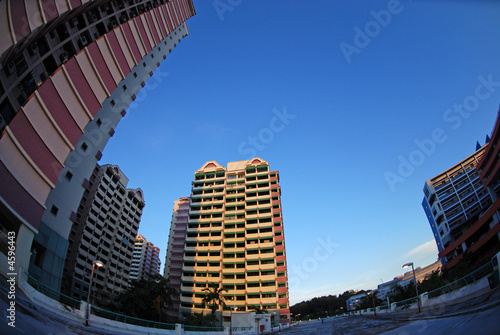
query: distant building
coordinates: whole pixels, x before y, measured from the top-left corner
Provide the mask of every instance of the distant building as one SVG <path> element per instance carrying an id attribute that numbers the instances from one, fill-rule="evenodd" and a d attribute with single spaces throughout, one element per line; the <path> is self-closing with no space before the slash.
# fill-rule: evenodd
<path id="1" fill-rule="evenodd" d="M 258 158 L 228 163 L 227 168 L 220 165 L 215 161 L 209 161 L 194 173 L 190 198 L 182 198 L 175 208 L 172 221 L 176 227 L 171 229 L 169 245 L 173 252 L 167 251 L 166 271 L 170 271 L 170 276 L 179 276 L 179 261 L 182 254 L 181 292 L 179 314 L 204 312 L 210 313 L 209 306 L 203 303 L 204 289 L 214 287 L 226 289 L 223 294 L 226 304 L 224 311 L 217 312 L 224 325 L 230 326 L 231 307 L 235 308 L 233 313 L 251 313 L 255 309 L 261 309 L 269 313 L 273 325 L 290 323 L 287 271 L 282 211 L 281 206 L 281 191 L 278 171 L 270 171 L 268 162 Z M 182 237 L 186 223 L 185 243 Z M 186 211 L 189 199 L 189 212 Z M 178 251 L 184 247 L 183 254 Z"/>
<path id="2" fill-rule="evenodd" d="M 62 285 L 62 292 L 75 298 L 86 300 L 91 270 L 95 259 L 100 261 L 105 265 L 94 272 L 93 286 L 93 292 L 97 294 L 101 292 L 114 297 L 128 288 L 134 245 L 143 209 L 145 205 L 142 189 L 127 189 L 128 179 L 116 165 L 96 165 L 92 175 L 87 184 L 69 236 L 69 244 L 65 261 Z"/>
<path id="3" fill-rule="evenodd" d="M 357 294 L 350 297 L 348 299 L 346 302 L 346 307 L 347 311 L 352 311 L 356 310 L 361 303 L 361 301 L 368 295 L 365 293 L 360 293 L 362 294 Z"/>
<path id="4" fill-rule="evenodd" d="M 397 294 L 397 286 L 404 287 L 414 282 L 413 271 L 409 270 L 402 275 L 395 277 L 393 280 L 379 284 L 376 290 L 377 294 L 377 298 L 384 301 L 393 294 Z M 423 281 L 427 276 L 436 271 L 440 271 L 442 265 L 440 260 L 424 267 L 419 267 L 415 268 L 415 277 L 418 283 Z M 347 311 L 351 311 L 356 309 L 355 305 L 360 303 L 363 298 L 368 294 L 365 293 L 360 293 L 349 298 L 346 303 Z"/>
<path id="5" fill-rule="evenodd" d="M 182 276 L 182 271 L 184 254 L 186 235 L 186 231 L 188 223 L 190 201 L 190 197 L 183 197 L 178 200 L 174 201 L 174 206 L 171 223 L 164 270 L 164 277 L 169 278 L 169 286 L 177 292 L 181 292 Z M 174 320 L 178 319 L 180 303 L 180 294 L 177 294 L 172 297 L 173 306 L 167 313 L 168 317 Z"/>
<path id="6" fill-rule="evenodd" d="M 159 258 L 160 249 L 152 243 L 147 241 L 142 235 L 138 234 L 135 241 L 132 261 L 130 273 L 130 280 L 148 280 L 152 279 L 155 275 L 159 273 L 161 262 Z"/>
<path id="7" fill-rule="evenodd" d="M 435 177 L 426 181 L 424 188 L 424 198 L 422 204 L 432 230 L 443 266 L 448 267 L 453 266 L 459 260 L 453 261 L 469 247 L 466 243 L 458 243 L 469 231 L 490 207 L 496 198 L 496 193 L 499 188 L 499 183 L 494 184 L 489 187 L 484 187 L 476 168 L 488 147 L 487 143 L 471 155 Z"/>

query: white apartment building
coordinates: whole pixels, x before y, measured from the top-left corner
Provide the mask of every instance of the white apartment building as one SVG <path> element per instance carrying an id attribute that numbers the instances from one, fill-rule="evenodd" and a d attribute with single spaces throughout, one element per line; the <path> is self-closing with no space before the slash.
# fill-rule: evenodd
<path id="1" fill-rule="evenodd" d="M 89 180 L 84 181 L 85 190 L 77 214 L 72 218 L 73 224 L 69 238 L 69 244 L 64 267 L 63 280 L 61 291 L 77 299 L 86 299 L 93 261 L 98 260 L 102 262 L 104 266 L 95 270 L 93 281 L 93 291 L 97 296 L 102 295 L 115 296 L 128 288 L 129 278 L 135 242 L 143 209 L 145 205 L 142 189 L 127 189 L 128 179 L 116 165 L 107 165 L 101 166 L 97 164 Z"/>
<path id="2" fill-rule="evenodd" d="M 159 258 L 160 249 L 152 243 L 147 241 L 142 235 L 138 234 L 135 242 L 133 255 L 130 273 L 130 280 L 149 280 L 155 275 L 159 273 L 161 262 Z"/>

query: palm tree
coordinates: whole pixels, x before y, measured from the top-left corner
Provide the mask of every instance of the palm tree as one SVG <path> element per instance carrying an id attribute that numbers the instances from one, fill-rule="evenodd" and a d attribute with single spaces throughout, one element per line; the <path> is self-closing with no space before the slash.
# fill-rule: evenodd
<path id="1" fill-rule="evenodd" d="M 202 301 L 205 304 L 210 304 L 210 308 L 212 312 L 212 315 L 215 316 L 215 311 L 218 309 L 219 305 L 226 306 L 222 292 L 227 290 L 223 288 L 219 288 L 215 285 L 211 288 L 206 288 L 204 289 L 205 293 L 205 296 Z"/>
<path id="2" fill-rule="evenodd" d="M 156 284 L 151 287 L 151 297 L 154 302 L 156 313 L 159 317 L 159 321 L 162 322 L 162 316 L 166 314 L 167 310 L 173 306 L 173 301 L 172 296 L 177 295 L 177 290 L 171 287 L 170 288 L 170 283 L 168 278 L 164 278 L 162 275 L 157 274 L 150 280 Z"/>

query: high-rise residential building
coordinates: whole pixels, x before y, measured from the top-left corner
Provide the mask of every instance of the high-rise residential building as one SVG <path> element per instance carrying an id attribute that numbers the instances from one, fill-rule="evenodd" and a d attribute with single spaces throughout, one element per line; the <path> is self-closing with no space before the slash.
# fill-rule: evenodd
<path id="1" fill-rule="evenodd" d="M 491 196 L 488 191 L 483 187 L 478 174 L 475 168 L 487 147 L 483 146 L 473 154 L 433 178 L 426 181 L 424 188 L 424 198 L 422 204 L 432 229 L 439 253 L 446 248 L 457 238 L 462 235 L 464 231 L 468 229 L 471 223 L 476 219 L 480 212 L 491 205 Z M 447 260 L 443 258 L 444 265 Z"/>
<path id="2" fill-rule="evenodd" d="M 490 245 L 499 242 L 495 232 L 500 226 L 496 224 L 498 220 L 495 215 L 498 208 L 497 195 L 500 190 L 500 184 L 497 177 L 490 179 L 486 186 L 483 184 L 484 172 L 481 176 L 477 169 L 483 169 L 484 166 L 492 166 L 490 162 L 498 159 L 490 153 L 495 147 L 487 136 L 485 145 L 478 147 L 476 152 L 435 177 L 426 181 L 424 188 L 424 198 L 422 204 L 435 238 L 440 258 L 443 264 L 443 268 L 450 268 L 457 264 L 466 252 L 473 253 L 487 241 L 482 237 L 492 235 L 496 241 L 490 241 Z M 483 242 L 478 244 L 479 239 Z"/>
<path id="3" fill-rule="evenodd" d="M 290 322 L 287 270 L 279 178 L 279 171 L 270 171 L 268 162 L 258 158 L 250 160 L 230 162 L 226 168 L 213 161 L 208 162 L 195 172 L 190 199 L 185 238 L 182 268 L 179 315 L 195 312 L 209 312 L 211 307 L 202 302 L 206 289 L 224 288 L 223 294 L 226 304 L 225 310 L 236 312 L 250 312 L 256 309 L 261 309 L 273 315 L 272 322 L 276 325 Z M 229 323 L 230 313 L 217 312 L 224 325 Z M 187 220 L 182 218 L 182 225 Z"/>
<path id="4" fill-rule="evenodd" d="M 130 280 L 149 280 L 153 278 L 156 274 L 159 274 L 161 264 L 159 256 L 160 249 L 152 243 L 147 241 L 142 235 L 138 234 L 135 241 L 134 249 L 130 273 Z"/>
<path id="5" fill-rule="evenodd" d="M 164 277 L 169 278 L 169 286 L 175 290 L 175 292 L 181 292 L 181 284 L 183 260 L 187 226 L 189 213 L 190 199 L 189 197 L 183 197 L 178 200 L 174 201 L 174 206 L 171 223 L 164 270 Z M 168 310 L 167 314 L 170 319 L 175 320 L 179 317 L 180 295 L 176 294 L 172 299 L 173 306 Z"/>
<path id="6" fill-rule="evenodd" d="M 69 236 L 86 184 L 107 142 L 124 116 L 128 107 L 148 81 L 155 80 L 153 74 L 160 64 L 188 32 L 185 20 L 196 14 L 192 0 L 161 0 L 37 1 L 20 0 L 0 2 L 0 109 L 0 233 L 16 232 L 16 271 L 24 282 L 26 270 L 43 283 L 56 290 L 60 289 Z M 6 256 L 2 251 L 0 261 L 5 262 Z"/>
<path id="7" fill-rule="evenodd" d="M 93 286 L 94 294 L 104 294 L 108 296 L 116 296 L 129 287 L 129 279 L 134 251 L 134 244 L 139 226 L 143 209 L 145 205 L 142 189 L 127 189 L 128 179 L 118 167 L 113 165 L 96 165 L 80 203 L 70 234 L 66 260 L 64 266 L 64 274 L 62 284 L 62 292 L 77 299 L 86 299 L 93 261 L 98 260 L 105 265 L 94 273 Z"/>

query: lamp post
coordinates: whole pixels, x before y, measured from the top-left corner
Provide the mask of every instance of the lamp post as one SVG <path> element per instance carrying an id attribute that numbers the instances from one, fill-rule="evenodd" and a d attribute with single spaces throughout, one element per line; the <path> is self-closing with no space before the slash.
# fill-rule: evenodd
<path id="1" fill-rule="evenodd" d="M 92 286 L 93 279 L 93 275 L 96 265 L 98 268 L 103 266 L 103 263 L 97 260 L 96 259 L 93 263 L 90 279 L 89 288 L 88 290 L 87 301 L 86 315 L 85 324 L 87 326 L 89 326 L 90 309 L 91 307 L 90 302 Z"/>
<path id="2" fill-rule="evenodd" d="M 415 284 L 416 293 L 417 299 L 418 313 L 420 313 L 420 299 L 418 291 L 418 287 L 416 278 L 415 273 L 413 262 L 411 262 L 403 265 L 402 268 L 406 268 L 410 266 L 412 267 L 413 276 Z"/>
<path id="3" fill-rule="evenodd" d="M 375 299 L 374 301 L 375 295 L 373 294 L 373 290 L 372 292 L 368 292 L 367 294 L 368 296 L 370 295 L 372 296 L 373 306 L 374 316 L 376 316 Z"/>

